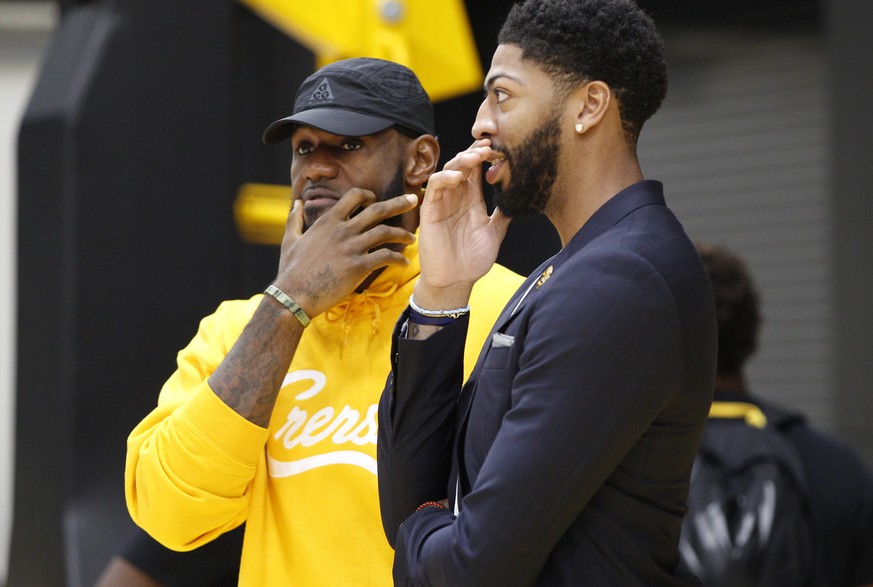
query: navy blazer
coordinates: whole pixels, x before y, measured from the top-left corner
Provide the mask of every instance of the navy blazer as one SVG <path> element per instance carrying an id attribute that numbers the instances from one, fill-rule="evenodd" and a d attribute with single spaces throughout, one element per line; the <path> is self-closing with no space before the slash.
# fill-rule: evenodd
<path id="1" fill-rule="evenodd" d="M 396 585 L 488 586 L 529 585 L 653 586 L 697 584 L 678 570 L 678 543 L 692 465 L 711 402 L 716 360 L 716 319 L 709 281 L 695 248 L 664 201 L 660 182 L 645 180 L 620 192 L 603 205 L 562 250 L 529 277 L 501 314 L 468 382 L 461 388 L 463 344 L 468 320 L 462 319 L 421 342 L 400 337 L 405 315 L 398 322 L 392 354 L 392 371 L 380 403 L 378 449 L 379 489 L 384 529 L 396 551 L 394 572 Z M 458 512 L 431 507 L 414 512 L 420 503 L 447 497 Z"/>

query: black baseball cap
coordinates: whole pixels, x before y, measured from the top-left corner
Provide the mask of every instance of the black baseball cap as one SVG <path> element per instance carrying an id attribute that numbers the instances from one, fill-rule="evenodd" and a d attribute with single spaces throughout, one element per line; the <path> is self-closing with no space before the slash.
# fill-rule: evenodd
<path id="1" fill-rule="evenodd" d="M 307 125 L 335 134 L 347 136 L 363 136 L 373 134 L 394 126 L 399 126 L 401 131 L 414 136 L 425 134 L 435 135 L 433 108 L 431 101 L 415 74 L 407 67 L 393 62 L 372 58 L 352 58 L 331 63 L 307 77 L 298 90 L 292 115 L 278 120 L 269 125 L 263 135 L 263 142 L 273 144 L 285 140 L 293 134 L 296 125 Z"/>

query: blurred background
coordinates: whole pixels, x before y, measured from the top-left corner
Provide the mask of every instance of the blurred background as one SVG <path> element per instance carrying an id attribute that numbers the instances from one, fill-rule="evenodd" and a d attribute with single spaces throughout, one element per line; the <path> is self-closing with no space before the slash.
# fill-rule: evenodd
<path id="1" fill-rule="evenodd" d="M 194 334 L 198 321 L 224 299 L 252 296 L 273 279 L 279 248 L 255 234 L 262 216 L 233 214 L 250 184 L 287 185 L 290 153 L 286 146 L 265 147 L 259 137 L 268 123 L 290 113 L 297 85 L 320 64 L 351 52 L 397 56 L 421 74 L 436 103 L 444 160 L 470 143 L 469 129 L 481 98 L 480 86 L 510 1 L 337 0 L 322 7 L 276 0 L 0 1 L 0 586 L 92 585 L 130 523 L 124 506 L 122 480 L 126 433 L 153 407 L 160 386 L 174 368 L 175 354 Z M 763 295 L 764 326 L 759 353 L 749 367 L 750 387 L 758 395 L 803 409 L 812 422 L 851 444 L 872 465 L 873 312 L 869 304 L 873 278 L 873 6 L 869 0 L 640 0 L 664 32 L 671 78 L 667 101 L 643 132 L 639 151 L 646 176 L 665 181 L 668 201 L 693 239 L 726 245 L 747 258 Z M 558 242 L 544 218 L 515 221 L 498 260 L 524 274 L 557 249 Z M 425 4 L 445 16 L 421 19 Z"/>

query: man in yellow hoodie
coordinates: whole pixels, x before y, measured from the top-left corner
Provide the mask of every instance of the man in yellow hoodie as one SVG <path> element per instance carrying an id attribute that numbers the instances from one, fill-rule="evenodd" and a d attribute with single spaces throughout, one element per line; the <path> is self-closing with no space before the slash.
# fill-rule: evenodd
<path id="1" fill-rule="evenodd" d="M 161 389 L 156 408 L 141 421 L 128 438 L 125 486 L 128 509 L 135 522 L 169 550 L 191 551 L 246 523 L 238 584 L 245 586 L 294 585 L 391 585 L 392 553 L 380 523 L 375 460 L 378 399 L 388 373 L 392 327 L 407 304 L 419 271 L 416 238 L 419 196 L 439 157 L 430 101 L 414 74 L 402 65 L 366 58 L 341 61 L 324 67 L 304 81 L 297 94 L 293 114 L 270 125 L 263 135 L 266 143 L 292 142 L 292 201 L 275 281 L 252 299 L 227 301 L 202 321 L 194 339 L 178 355 L 178 368 Z M 498 265 L 473 294 L 467 373 L 500 310 L 522 279 Z"/>

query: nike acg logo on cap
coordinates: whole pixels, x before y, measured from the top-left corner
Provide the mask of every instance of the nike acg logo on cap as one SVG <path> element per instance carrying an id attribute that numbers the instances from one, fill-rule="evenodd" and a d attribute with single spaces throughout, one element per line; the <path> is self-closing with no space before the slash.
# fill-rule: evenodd
<path id="1" fill-rule="evenodd" d="M 326 77 L 320 80 L 309 99 L 310 102 L 327 101 L 333 101 L 334 97 L 329 83 Z"/>

